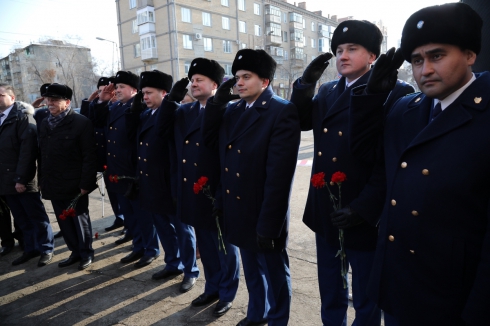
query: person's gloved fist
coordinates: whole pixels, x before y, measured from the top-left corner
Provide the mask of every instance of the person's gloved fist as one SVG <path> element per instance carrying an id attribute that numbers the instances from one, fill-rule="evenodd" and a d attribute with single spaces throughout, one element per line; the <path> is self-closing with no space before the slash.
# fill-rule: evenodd
<path id="1" fill-rule="evenodd" d="M 174 101 L 180 103 L 184 98 L 188 91 L 187 86 L 189 82 L 189 81 L 188 77 L 185 77 L 175 83 L 170 92 L 168 98 L 169 101 Z"/>
<path id="2" fill-rule="evenodd" d="M 274 248 L 274 239 L 268 238 L 262 236 L 257 233 L 257 245 L 259 249 L 266 250 L 273 250 Z"/>
<path id="3" fill-rule="evenodd" d="M 317 82 L 320 78 L 329 64 L 329 60 L 334 56 L 330 53 L 325 53 L 320 55 L 312 61 L 310 63 L 305 70 L 303 74 L 301 79 L 301 83 L 306 84 L 312 84 Z"/>
<path id="4" fill-rule="evenodd" d="M 143 99 L 143 95 L 142 91 L 138 91 L 138 93 L 134 96 L 133 101 L 130 108 L 130 112 L 137 112 L 135 113 L 141 112 L 144 110 L 145 106 L 142 100 Z"/>
<path id="5" fill-rule="evenodd" d="M 367 94 L 389 93 L 396 85 L 397 80 L 398 68 L 400 67 L 404 60 L 400 49 L 396 50 L 392 48 L 385 54 L 380 55 L 371 71 L 366 87 Z"/>
<path id="6" fill-rule="evenodd" d="M 215 94 L 213 99 L 213 103 L 218 105 L 221 106 L 226 104 L 230 101 L 232 100 L 239 99 L 239 95 L 233 94 L 232 93 L 232 89 L 236 82 L 235 76 L 220 85 Z"/>
<path id="7" fill-rule="evenodd" d="M 340 229 L 344 229 L 353 227 L 358 225 L 364 222 L 364 220 L 358 213 L 354 211 L 348 206 L 334 212 L 330 214 L 330 219 L 331 217 L 332 224 Z"/>

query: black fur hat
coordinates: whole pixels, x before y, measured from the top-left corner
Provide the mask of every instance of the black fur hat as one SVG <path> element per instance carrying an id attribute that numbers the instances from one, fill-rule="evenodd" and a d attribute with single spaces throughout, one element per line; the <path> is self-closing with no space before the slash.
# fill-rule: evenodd
<path id="1" fill-rule="evenodd" d="M 243 49 L 238 51 L 233 62 L 232 69 L 233 76 L 239 70 L 246 70 L 251 71 L 255 73 L 260 77 L 269 79 L 271 84 L 273 80 L 276 68 L 276 62 L 266 51 L 262 50 Z"/>
<path id="2" fill-rule="evenodd" d="M 411 15 L 406 22 L 402 32 L 401 47 L 402 53 L 406 61 L 411 62 L 411 54 L 417 47 L 431 43 L 449 44 L 459 46 L 462 50 L 467 49 L 479 54 L 481 47 L 481 31 L 483 22 L 478 13 L 465 3 L 448 3 L 446 4 L 433 6 L 424 8 Z"/>
<path id="3" fill-rule="evenodd" d="M 109 77 L 100 77 L 97 84 L 97 89 L 101 86 L 106 86 L 110 84 L 108 83 L 112 83 L 114 82 L 113 78 Z"/>
<path id="4" fill-rule="evenodd" d="M 135 74 L 129 71 L 118 71 L 115 77 L 114 83 L 116 84 L 120 83 L 128 85 L 136 89 L 138 88 L 139 81 L 139 77 Z"/>
<path id="5" fill-rule="evenodd" d="M 47 83 L 43 84 L 40 88 L 40 95 L 43 96 L 44 96 L 45 93 L 49 85 L 51 85 L 50 83 Z"/>
<path id="6" fill-rule="evenodd" d="M 43 97 L 48 97 L 66 99 L 71 100 L 73 92 L 71 88 L 65 85 L 61 84 L 53 83 L 48 86 L 45 93 L 44 92 Z"/>
<path id="7" fill-rule="evenodd" d="M 140 90 L 145 87 L 151 87 L 163 90 L 169 93 L 172 87 L 173 80 L 172 76 L 169 75 L 157 70 L 149 71 L 142 72 L 140 76 L 139 87 Z"/>
<path id="8" fill-rule="evenodd" d="M 222 83 L 225 72 L 223 68 L 217 61 L 204 58 L 195 58 L 192 62 L 188 74 L 188 78 L 191 79 L 194 74 L 200 74 L 208 77 L 212 80 L 217 83 L 218 87 Z"/>
<path id="9" fill-rule="evenodd" d="M 381 45 L 383 39 L 383 35 L 378 27 L 372 23 L 364 20 L 348 20 L 339 24 L 335 30 L 331 42 L 331 52 L 335 55 L 338 46 L 347 43 L 352 43 L 361 45 L 369 51 L 373 53 L 378 57 L 380 55 Z"/>

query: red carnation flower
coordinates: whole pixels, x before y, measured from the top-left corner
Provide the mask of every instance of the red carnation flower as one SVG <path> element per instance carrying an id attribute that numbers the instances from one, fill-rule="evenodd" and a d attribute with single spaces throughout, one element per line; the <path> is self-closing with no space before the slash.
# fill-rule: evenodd
<path id="1" fill-rule="evenodd" d="M 74 208 L 69 208 L 66 212 L 66 216 L 74 217 L 76 216 L 76 212 Z"/>
<path id="2" fill-rule="evenodd" d="M 95 234 L 95 238 L 98 239 L 99 235 L 97 231 Z"/>
<path id="3" fill-rule="evenodd" d="M 324 172 L 321 172 L 314 174 L 311 179 L 312 186 L 318 189 L 319 188 L 323 188 L 325 185 L 325 174 Z"/>
<path id="4" fill-rule="evenodd" d="M 202 186 L 200 184 L 196 183 L 194 183 L 193 188 L 194 193 L 197 194 L 202 190 Z"/>
<path id="5" fill-rule="evenodd" d="M 342 172 L 338 171 L 333 174 L 331 178 L 331 182 L 337 183 L 341 183 L 347 180 L 346 174 Z"/>
<path id="6" fill-rule="evenodd" d="M 107 165 L 104 165 L 103 168 L 105 170 L 107 170 Z"/>
<path id="7" fill-rule="evenodd" d="M 67 217 L 63 214 L 60 214 L 59 217 L 60 220 L 65 220 L 66 218 Z"/>
<path id="8" fill-rule="evenodd" d="M 207 177 L 203 176 L 199 178 L 197 182 L 201 187 L 202 188 L 207 183 L 208 179 Z"/>

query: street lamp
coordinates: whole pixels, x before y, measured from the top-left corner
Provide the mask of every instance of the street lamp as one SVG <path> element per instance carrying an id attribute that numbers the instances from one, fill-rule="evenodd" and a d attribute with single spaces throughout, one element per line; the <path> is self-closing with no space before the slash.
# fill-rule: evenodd
<path id="1" fill-rule="evenodd" d="M 114 54 L 116 46 L 116 43 L 113 41 L 105 39 L 100 37 L 96 37 L 97 40 L 110 42 L 113 43 L 112 60 L 112 75 L 116 74 L 115 73 L 114 68 Z M 118 71 L 119 69 L 119 60 L 118 62 Z"/>

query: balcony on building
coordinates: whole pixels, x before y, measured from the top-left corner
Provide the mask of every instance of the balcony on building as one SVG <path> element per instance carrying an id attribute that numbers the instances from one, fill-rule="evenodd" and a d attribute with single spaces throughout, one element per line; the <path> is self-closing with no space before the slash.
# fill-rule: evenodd
<path id="1" fill-rule="evenodd" d="M 306 54 L 304 54 L 303 49 L 304 48 L 293 48 L 295 49 L 291 49 L 290 59 L 292 68 L 293 67 L 302 67 L 305 65 L 306 61 Z"/>
<path id="2" fill-rule="evenodd" d="M 150 6 L 150 7 L 154 7 L 154 5 L 153 0 L 138 0 L 138 4 L 137 8 L 140 9 Z"/>
<path id="3" fill-rule="evenodd" d="M 290 12 L 289 15 L 289 23 L 290 31 L 292 31 L 294 29 L 303 29 L 303 20 L 302 15 L 294 12 Z"/>
<path id="4" fill-rule="evenodd" d="M 146 63 L 149 64 L 156 62 L 158 58 L 155 29 L 155 16 L 154 9 L 152 1 L 146 1 L 140 0 L 138 4 L 146 4 L 146 6 L 140 6 L 137 12 L 137 20 L 139 32 L 141 47 L 141 60 Z"/>
<path id="5" fill-rule="evenodd" d="M 283 41 L 282 38 L 282 34 L 281 25 L 279 24 L 273 23 L 270 23 L 266 24 L 266 37 L 265 35 L 267 45 L 281 45 Z"/>
<path id="6" fill-rule="evenodd" d="M 304 39 L 303 30 L 301 29 L 291 29 L 290 34 L 290 45 L 291 49 L 296 48 L 303 48 L 304 46 Z"/>
<path id="7" fill-rule="evenodd" d="M 147 7 L 138 10 L 137 13 L 137 21 L 139 33 L 140 37 L 146 34 L 151 33 L 155 33 L 155 18 L 154 7 L 147 6 Z"/>
<path id="8" fill-rule="evenodd" d="M 267 47 L 266 45 L 266 52 L 268 52 L 273 58 L 276 62 L 278 65 L 283 64 L 284 56 L 284 50 L 282 47 L 272 46 L 268 45 Z"/>
<path id="9" fill-rule="evenodd" d="M 156 35 L 154 34 L 148 34 L 140 38 L 141 48 L 141 60 L 144 62 L 148 64 L 155 63 L 158 59 L 157 47 L 156 40 Z"/>
<path id="10" fill-rule="evenodd" d="M 271 23 L 281 24 L 281 12 L 279 8 L 271 5 L 265 5 L 265 23 L 267 24 L 273 22 Z"/>

